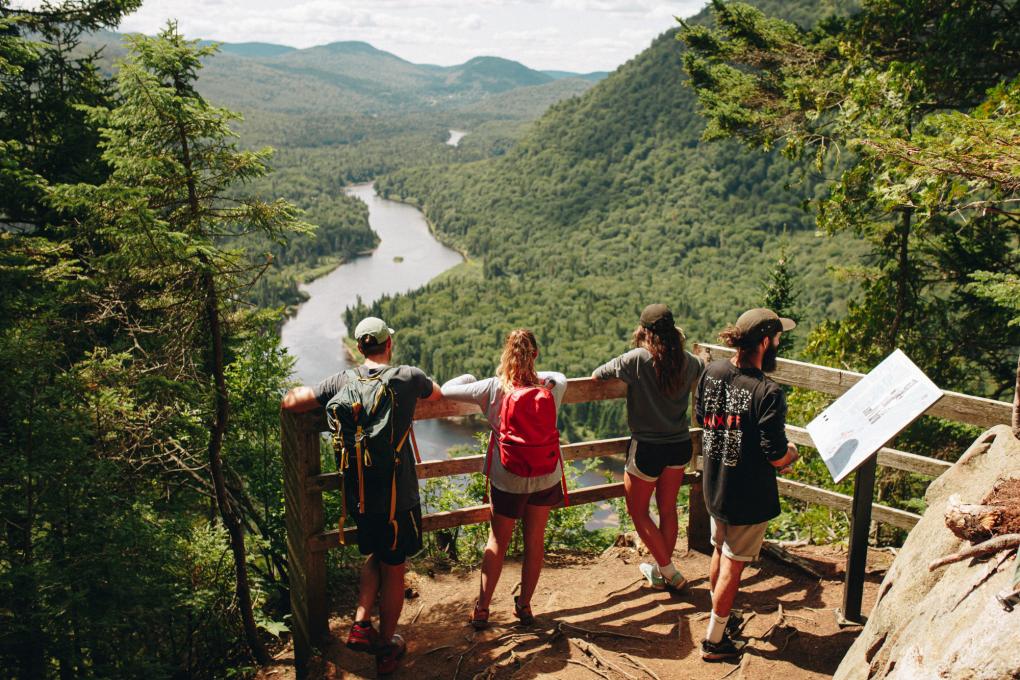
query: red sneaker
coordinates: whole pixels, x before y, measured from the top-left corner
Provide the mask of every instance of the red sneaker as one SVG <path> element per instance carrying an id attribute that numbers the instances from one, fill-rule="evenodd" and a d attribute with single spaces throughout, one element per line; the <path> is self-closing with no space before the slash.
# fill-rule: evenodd
<path id="1" fill-rule="evenodd" d="M 349 649 L 358 652 L 375 652 L 379 646 L 379 635 L 369 621 L 367 625 L 361 625 L 361 622 L 355 622 L 351 627 L 346 644 Z"/>
<path id="2" fill-rule="evenodd" d="M 388 645 L 376 657 L 376 664 L 377 676 L 389 675 L 398 669 L 400 661 L 405 654 L 407 647 L 405 642 L 399 634 L 395 634 Z"/>

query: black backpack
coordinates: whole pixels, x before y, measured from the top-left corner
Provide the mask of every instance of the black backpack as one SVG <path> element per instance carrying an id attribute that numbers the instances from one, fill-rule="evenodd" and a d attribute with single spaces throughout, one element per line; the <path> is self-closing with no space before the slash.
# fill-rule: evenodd
<path id="1" fill-rule="evenodd" d="M 330 399 L 325 408 L 341 483 L 342 513 L 339 521 L 340 541 L 344 542 L 343 528 L 349 507 L 356 507 L 358 513 L 388 514 L 396 542 L 397 527 L 394 519 L 397 502 L 397 476 L 400 472 L 400 451 L 413 434 L 410 427 L 404 432 L 395 432 L 396 395 L 388 382 L 399 368 L 387 367 L 373 375 L 365 375 L 357 368 L 346 371 L 347 379 L 338 393 Z"/>

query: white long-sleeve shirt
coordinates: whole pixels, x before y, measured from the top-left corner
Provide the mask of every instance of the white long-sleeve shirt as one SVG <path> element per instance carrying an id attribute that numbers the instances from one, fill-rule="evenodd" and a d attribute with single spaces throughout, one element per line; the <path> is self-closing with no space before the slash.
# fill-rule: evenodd
<path id="1" fill-rule="evenodd" d="M 494 432 L 499 432 L 501 405 L 505 394 L 497 376 L 478 381 L 473 375 L 465 374 L 452 379 L 442 385 L 442 393 L 444 397 L 456 401 L 474 403 L 480 407 Z M 561 481 L 561 463 L 557 463 L 555 470 L 546 475 L 535 477 L 523 477 L 507 471 L 502 465 L 497 451 L 493 451 L 490 472 L 491 484 L 502 491 L 510 493 L 530 493 L 545 490 Z M 561 403 L 567 387 L 567 378 L 561 373 L 544 371 L 537 374 L 552 393 L 557 409 Z"/>

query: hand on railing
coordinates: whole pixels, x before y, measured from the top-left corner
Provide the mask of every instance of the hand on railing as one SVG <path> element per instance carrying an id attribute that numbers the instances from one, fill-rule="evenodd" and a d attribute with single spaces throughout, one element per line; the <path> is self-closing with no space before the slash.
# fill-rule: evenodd
<path id="1" fill-rule="evenodd" d="M 778 468 L 778 473 L 784 475 L 788 474 L 792 472 L 794 463 L 800 458 L 796 444 L 789 443 L 786 455 L 779 462 L 782 466 Z"/>

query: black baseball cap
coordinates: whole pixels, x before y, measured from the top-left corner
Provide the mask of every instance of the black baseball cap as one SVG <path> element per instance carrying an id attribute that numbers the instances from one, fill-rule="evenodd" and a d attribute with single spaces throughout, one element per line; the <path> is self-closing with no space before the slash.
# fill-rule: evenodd
<path id="1" fill-rule="evenodd" d="M 737 320 L 735 325 L 748 340 L 759 341 L 763 338 L 772 336 L 781 331 L 786 332 L 792 330 L 796 327 L 796 322 L 791 319 L 779 316 L 771 310 L 764 308 L 754 308 L 743 313 Z"/>
<path id="2" fill-rule="evenodd" d="M 656 328 L 660 328 L 665 326 L 670 327 L 674 325 L 674 320 L 672 312 L 667 305 L 661 303 L 657 303 L 646 306 L 643 310 L 640 316 L 640 322 L 643 327 L 649 329 Z"/>

